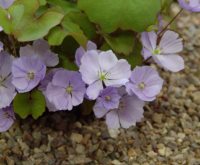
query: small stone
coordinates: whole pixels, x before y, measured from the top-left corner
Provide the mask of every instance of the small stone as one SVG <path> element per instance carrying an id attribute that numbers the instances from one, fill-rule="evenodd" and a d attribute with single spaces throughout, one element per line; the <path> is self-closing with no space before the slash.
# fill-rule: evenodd
<path id="1" fill-rule="evenodd" d="M 159 144 L 158 147 L 158 152 L 161 156 L 165 156 L 166 152 L 166 146 L 165 148 L 164 144 Z"/>
<path id="2" fill-rule="evenodd" d="M 112 163 L 114 165 L 122 165 L 122 163 L 121 162 L 117 160 L 113 160 Z"/>
<path id="3" fill-rule="evenodd" d="M 85 147 L 83 145 L 79 144 L 76 146 L 76 152 L 79 154 L 83 154 L 85 151 Z"/>
<path id="4" fill-rule="evenodd" d="M 156 157 L 157 155 L 157 153 L 153 151 L 150 151 L 146 154 L 150 157 Z"/>
<path id="5" fill-rule="evenodd" d="M 78 143 L 80 143 L 82 141 L 83 137 L 81 134 L 76 133 L 72 133 L 70 138 L 73 142 Z"/>
<path id="6" fill-rule="evenodd" d="M 132 148 L 131 147 L 128 151 L 128 155 L 129 157 L 133 157 L 137 156 L 137 155 L 136 151 Z"/>
<path id="7" fill-rule="evenodd" d="M 200 91 L 198 92 L 196 92 L 192 94 L 192 97 L 195 103 L 199 105 L 200 105 Z"/>
<path id="8" fill-rule="evenodd" d="M 154 113 L 153 116 L 153 121 L 159 124 L 163 122 L 162 121 L 163 115 L 158 113 Z"/>

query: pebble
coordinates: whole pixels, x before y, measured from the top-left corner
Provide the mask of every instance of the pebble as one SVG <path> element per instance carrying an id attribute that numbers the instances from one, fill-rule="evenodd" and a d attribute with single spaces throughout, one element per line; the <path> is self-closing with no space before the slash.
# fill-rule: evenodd
<path id="1" fill-rule="evenodd" d="M 78 143 L 79 143 L 83 140 L 83 136 L 80 134 L 76 133 L 72 133 L 70 138 L 73 142 Z"/>

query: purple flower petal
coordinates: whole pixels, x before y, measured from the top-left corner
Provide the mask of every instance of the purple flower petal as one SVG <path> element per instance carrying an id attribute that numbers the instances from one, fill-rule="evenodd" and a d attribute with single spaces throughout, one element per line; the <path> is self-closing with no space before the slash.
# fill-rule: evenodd
<path id="1" fill-rule="evenodd" d="M 142 120 L 144 111 L 143 109 L 144 105 L 144 102 L 139 99 L 135 96 L 129 96 L 125 95 L 127 96 L 123 96 L 120 102 L 119 108 L 111 110 L 111 111 L 106 114 L 106 123 L 108 127 L 109 128 L 113 129 L 117 129 L 121 127 L 124 128 L 128 128 L 135 125 L 137 121 L 138 122 Z"/>
<path id="2" fill-rule="evenodd" d="M 159 44 L 159 46 L 162 51 L 162 53 L 167 54 L 172 54 L 180 52 L 183 50 L 183 46 L 182 39 L 179 38 L 179 34 L 172 31 L 169 31 L 169 30 L 165 32 Z"/>
<path id="3" fill-rule="evenodd" d="M 112 87 L 108 87 L 106 88 L 105 89 L 101 91 L 100 96 L 98 97 L 93 109 L 95 114 L 95 117 L 96 115 L 99 119 L 99 117 L 103 117 L 110 109 L 114 109 L 118 108 L 120 99 L 122 97 L 119 94 L 117 89 Z"/>
<path id="4" fill-rule="evenodd" d="M 13 110 L 11 107 L 6 107 L 8 108 L 0 109 L 0 132 L 4 132 L 6 131 L 13 125 L 15 118 Z"/>
<path id="5" fill-rule="evenodd" d="M 153 57 L 154 61 L 160 66 L 168 70 L 175 72 L 179 71 L 183 69 L 184 69 L 184 62 L 182 58 L 177 55 L 177 53 L 183 50 L 183 46 L 182 39 L 179 38 L 179 34 L 169 30 L 165 32 L 159 41 L 158 45 L 151 45 L 150 39 L 150 38 L 154 38 L 152 39 L 154 41 L 156 37 L 153 35 L 157 35 L 156 34 L 155 32 L 144 32 L 142 35 L 142 40 L 143 48 L 142 52 L 145 59 L 150 58 L 148 57 Z M 158 42 L 156 38 L 156 43 Z M 171 61 L 170 59 L 171 57 Z"/>
<path id="6" fill-rule="evenodd" d="M 40 83 L 40 81 L 44 79 L 46 71 L 46 67 L 43 63 L 43 62 L 33 56 L 26 56 L 28 57 L 23 56 L 13 61 L 12 70 L 12 76 L 13 74 L 12 82 L 14 86 L 15 86 L 19 93 L 23 93 L 31 91 L 34 88 Z"/>
<path id="7" fill-rule="evenodd" d="M 97 50 L 97 45 L 91 41 L 88 41 L 87 45 L 87 49 L 86 50 L 82 47 L 80 47 L 76 50 L 75 57 L 75 62 L 78 67 L 80 67 L 81 63 L 81 60 L 83 56 L 86 52 L 86 51 L 91 50 Z"/>
<path id="8" fill-rule="evenodd" d="M 14 2 L 16 0 L 0 0 L 0 6 L 5 9 L 9 8 Z"/>
<path id="9" fill-rule="evenodd" d="M 44 64 L 48 67 L 53 67 L 57 65 L 59 61 L 58 56 L 58 55 L 52 52 L 51 51 L 49 46 L 47 42 L 48 41 L 42 40 L 44 39 L 40 39 L 35 41 L 34 40 L 33 46 L 28 45 L 24 47 L 21 47 L 20 50 L 20 56 L 35 56 L 37 57 L 44 62 Z"/>
<path id="10" fill-rule="evenodd" d="M 15 89 L 11 82 L 12 79 L 11 74 L 12 58 L 9 54 L 5 52 L 1 52 L 0 55 L 0 99 L 0 109 L 4 108 L 10 105 L 16 94 Z"/>
<path id="11" fill-rule="evenodd" d="M 130 128 L 128 127 L 133 126 L 137 123 L 135 122 L 140 122 L 143 117 L 144 109 L 143 111 L 144 103 L 144 102 L 139 99 L 135 96 L 126 96 L 122 98 L 122 101 L 125 107 L 125 109 L 119 109 L 118 113 L 120 121 L 121 127 L 124 128 Z"/>
<path id="12" fill-rule="evenodd" d="M 110 111 L 106 116 L 106 123 L 109 129 L 115 129 L 120 128 L 120 123 L 119 119 L 118 112 L 113 110 L 114 111 Z"/>
<path id="13" fill-rule="evenodd" d="M 175 55 L 159 55 L 154 57 L 154 60 L 158 62 L 157 63 L 165 69 L 173 72 L 178 72 L 184 69 L 184 61 L 182 57 L 178 55 L 174 54 Z"/>
<path id="14" fill-rule="evenodd" d="M 128 80 L 129 78 L 131 73 L 130 66 L 126 60 L 118 60 L 115 55 L 112 51 L 100 52 L 92 50 L 91 51 L 87 51 L 82 58 L 81 65 L 79 70 L 82 75 L 82 78 L 85 83 L 89 85 L 89 86 L 86 93 L 88 95 L 89 99 L 96 99 L 99 95 L 100 92 L 103 88 L 103 83 L 107 86 L 120 87 L 124 85 L 126 85 L 124 84 L 130 80 Z"/>
<path id="15" fill-rule="evenodd" d="M 90 99 L 94 100 L 98 97 L 100 92 L 103 88 L 103 86 L 102 81 L 99 80 L 97 81 L 92 84 L 87 88 L 86 93 L 89 98 Z"/>
<path id="16" fill-rule="evenodd" d="M 80 73 L 72 71 L 68 71 L 63 69 L 56 72 L 52 80 L 48 85 L 46 90 L 45 95 L 49 103 L 56 107 L 55 108 L 54 110 L 72 110 L 73 106 L 76 106 L 82 103 L 84 98 L 85 92 L 86 90 L 84 82 L 82 81 Z"/>
<path id="17" fill-rule="evenodd" d="M 141 100 L 146 101 L 153 101 L 159 93 L 162 88 L 163 82 L 156 70 L 148 66 L 144 66 L 142 67 L 136 67 L 133 71 L 130 80 L 131 81 L 126 84 L 126 89 L 129 95 L 137 95 Z"/>
<path id="18" fill-rule="evenodd" d="M 57 71 L 61 70 L 61 68 L 57 68 L 50 70 L 46 75 L 44 79 L 40 82 L 39 90 L 43 91 L 41 92 L 45 91 L 48 85 L 48 83 L 52 81 L 53 77 Z"/>
<path id="19" fill-rule="evenodd" d="M 179 3 L 182 8 L 191 12 L 200 12 L 200 1 L 198 0 L 189 0 L 189 2 L 185 0 L 178 0 Z"/>

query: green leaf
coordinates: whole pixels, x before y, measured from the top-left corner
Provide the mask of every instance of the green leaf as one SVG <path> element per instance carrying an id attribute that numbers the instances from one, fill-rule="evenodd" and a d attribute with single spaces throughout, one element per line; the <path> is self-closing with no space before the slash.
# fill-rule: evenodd
<path id="1" fill-rule="evenodd" d="M 108 44 L 113 50 L 115 52 L 120 54 L 129 55 L 133 50 L 134 41 L 134 37 L 132 33 L 127 32 L 123 32 L 125 33 L 122 33 L 118 35 L 113 37 L 108 35 L 104 35 L 104 38 Z"/>
<path id="2" fill-rule="evenodd" d="M 61 24 L 67 35 L 68 36 L 72 36 L 78 43 L 84 47 L 85 47 L 88 40 L 84 33 L 80 27 L 80 26 L 75 23 L 66 15 Z"/>
<path id="3" fill-rule="evenodd" d="M 128 56 L 125 57 L 129 63 L 131 65 L 132 69 L 136 67 L 137 66 L 138 66 L 142 65 L 143 61 L 143 58 L 141 53 L 142 49 L 142 45 L 138 42 L 135 42 L 137 43 L 134 45 L 133 53 L 132 53 Z"/>
<path id="4" fill-rule="evenodd" d="M 79 25 L 79 26 L 83 31 L 86 36 L 87 36 L 91 41 L 94 37 L 95 39 L 96 31 L 94 24 L 91 23 L 86 15 L 80 12 L 70 12 L 67 16 L 71 21 L 78 25 Z"/>
<path id="5" fill-rule="evenodd" d="M 67 35 L 67 34 L 63 28 L 58 26 L 54 28 L 50 31 L 50 32 L 47 38 L 48 38 L 48 42 L 49 44 L 54 46 L 61 45 L 63 41 Z"/>
<path id="6" fill-rule="evenodd" d="M 43 37 L 49 33 L 50 29 L 59 24 L 63 17 L 63 15 L 55 11 L 49 11 L 47 12 L 37 19 L 33 19 L 31 23 L 29 20 L 29 24 L 22 28 L 18 31 L 14 32 L 15 38 L 16 36 L 19 41 L 30 41 L 38 39 Z"/>
<path id="7" fill-rule="evenodd" d="M 61 54 L 59 54 L 60 62 L 59 66 L 61 66 L 61 67 L 66 69 L 71 70 L 77 71 L 78 69 L 79 68 L 75 65 L 74 61 L 70 61 L 65 55 Z"/>
<path id="8" fill-rule="evenodd" d="M 47 35 L 51 28 L 52 28 L 59 24 L 64 16 L 63 14 L 56 9 L 50 8 L 46 8 L 44 5 L 46 4 L 46 0 L 16 0 L 12 6 L 7 10 L 0 8 L 0 20 L 1 20 L 0 24 L 3 28 L 4 30 L 7 34 L 11 34 L 20 41 L 32 41 L 37 39 L 42 38 L 46 35 Z"/>
<path id="9" fill-rule="evenodd" d="M 20 117 L 24 119 L 30 115 L 35 119 L 39 118 L 45 111 L 45 99 L 43 95 L 40 91 L 32 91 L 31 93 L 27 93 L 17 94 L 17 95 L 14 100 L 13 104 L 15 113 L 17 113 Z"/>
<path id="10" fill-rule="evenodd" d="M 46 0 L 39 0 L 41 6 L 46 5 L 47 1 L 46 3 Z"/>
<path id="11" fill-rule="evenodd" d="M 63 0 L 47 0 L 48 3 L 54 6 L 62 8 L 62 9 L 64 13 L 65 14 L 66 14 L 72 11 L 79 11 L 79 10 L 76 5 L 70 2 Z"/>
<path id="12" fill-rule="evenodd" d="M 5 33 L 10 34 L 12 30 L 12 27 L 10 19 L 10 15 L 8 11 L 3 9 L 0 7 L 0 18 L 1 22 L 0 20 L 0 26 L 2 26 L 4 30 L 4 32 L 7 32 Z"/>
<path id="13" fill-rule="evenodd" d="M 91 21 L 97 24 L 99 24 L 104 32 L 110 33 L 118 29 L 119 28 L 126 30 L 133 30 L 139 32 L 144 31 L 147 27 L 151 25 L 155 22 L 157 15 L 161 8 L 160 0 L 125 0 L 127 1 L 121 0 L 79 0 L 78 3 L 78 7 L 86 13 Z"/>

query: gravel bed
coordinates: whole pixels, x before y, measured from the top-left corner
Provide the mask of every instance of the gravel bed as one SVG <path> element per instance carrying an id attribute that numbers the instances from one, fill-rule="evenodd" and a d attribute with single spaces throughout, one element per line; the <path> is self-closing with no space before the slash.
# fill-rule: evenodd
<path id="1" fill-rule="evenodd" d="M 179 73 L 173 74 L 169 72 L 162 72 L 162 77 L 166 80 L 164 88 L 158 99 L 145 107 L 145 117 L 142 122 L 127 130 L 121 129 L 119 132 L 119 136 L 114 138 L 115 132 L 110 131 L 109 133 L 103 120 L 98 120 L 92 116 L 82 116 L 77 113 L 66 113 L 62 112 L 58 113 L 47 113 L 37 121 L 30 118 L 23 120 L 18 119 L 14 126 L 8 132 L 0 134 L 0 164 L 17 165 L 74 165 L 78 164 L 101 165 L 191 165 L 200 165 L 200 14 L 191 14 L 184 12 L 177 23 L 178 29 L 185 41 L 185 49 L 182 54 L 186 62 L 186 66 L 185 70 Z M 173 10 L 176 12 L 178 9 L 176 6 Z"/>

